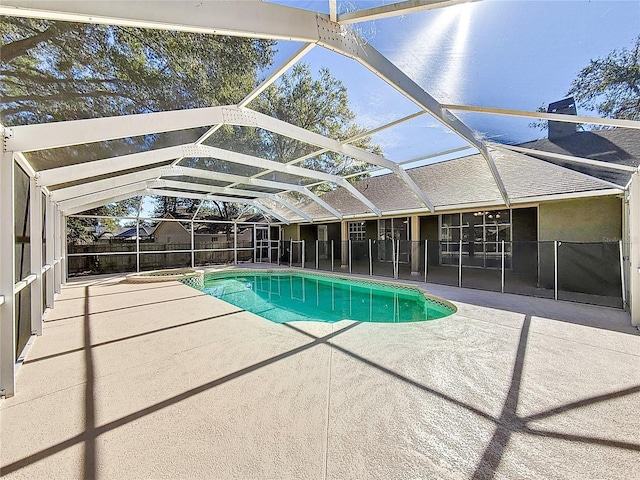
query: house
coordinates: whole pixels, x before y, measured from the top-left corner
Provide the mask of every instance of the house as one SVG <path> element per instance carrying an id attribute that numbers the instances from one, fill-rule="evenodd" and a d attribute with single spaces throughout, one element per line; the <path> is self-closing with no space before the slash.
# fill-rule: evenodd
<path id="1" fill-rule="evenodd" d="M 234 240 L 233 230 L 234 225 L 219 218 L 209 217 L 201 219 L 207 222 L 193 221 L 194 247 L 199 248 L 220 248 L 221 244 L 227 244 L 227 248 L 232 248 Z M 153 232 L 155 243 L 174 246 L 182 244 L 187 248 L 191 248 L 191 215 L 177 214 L 173 215 L 169 214 L 165 215 L 166 220 L 158 223 Z M 238 242 L 251 242 L 253 238 L 253 230 L 250 225 L 238 224 Z"/>
<path id="2" fill-rule="evenodd" d="M 459 284 L 457 272 L 464 268 L 468 286 L 486 288 L 493 271 L 502 269 L 502 245 L 508 278 L 519 285 L 516 293 L 550 292 L 558 282 L 562 290 L 618 299 L 614 303 L 619 307 L 625 297 L 622 271 L 629 268 L 622 260 L 628 247 L 628 200 L 625 187 L 640 163 L 640 131 L 620 129 L 585 132 L 563 125 L 563 130 L 558 136 L 554 122 L 550 122 L 550 138 L 528 143 L 511 149 L 497 146 L 490 152 L 511 204 L 507 208 L 486 159 L 477 154 L 407 170 L 408 175 L 423 192 L 427 192 L 435 208 L 432 213 L 399 176 L 388 174 L 367 178 L 354 183 L 354 187 L 384 213 L 379 217 L 345 189 L 337 189 L 321 197 L 344 216 L 342 221 L 330 220 L 326 211 L 316 203 L 304 205 L 301 209 L 315 221 L 284 226 L 284 238 L 334 241 L 335 257 L 345 268 L 370 255 L 365 242 L 373 241 L 374 261 L 392 261 L 391 239 L 398 242 L 395 254 L 413 274 L 423 273 L 426 255 L 431 282 L 441 278 Z M 588 159 L 579 163 L 570 156 Z M 348 253 L 343 243 L 351 240 Z"/>
<path id="3" fill-rule="evenodd" d="M 127 242 L 131 241 L 135 242 L 138 236 L 141 241 L 149 241 L 153 239 L 154 230 L 152 227 L 141 224 L 137 230 L 135 226 L 129 226 L 121 227 L 112 232 L 112 239 L 115 241 L 123 241 Z"/>

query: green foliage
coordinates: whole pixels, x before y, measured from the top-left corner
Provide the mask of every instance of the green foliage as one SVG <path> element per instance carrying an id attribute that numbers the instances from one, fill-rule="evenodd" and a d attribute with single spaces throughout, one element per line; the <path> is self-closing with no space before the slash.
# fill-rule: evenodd
<path id="1" fill-rule="evenodd" d="M 603 117 L 634 120 L 640 120 L 640 36 L 637 36 L 635 43 L 631 49 L 623 48 L 619 50 L 614 49 L 605 57 L 590 61 L 588 65 L 581 70 L 571 84 L 566 96 L 573 96 L 577 104 L 590 111 L 596 112 Z M 544 130 L 548 127 L 545 119 L 529 123 L 530 127 Z M 605 127 L 580 124 L 577 129 L 600 129 Z M 536 111 L 547 112 L 547 105 L 542 105 Z"/>
<path id="2" fill-rule="evenodd" d="M 259 70 L 272 63 L 273 42 L 212 35 L 113 26 L 70 23 L 12 17 L 4 17 L 0 25 L 2 82 L 0 88 L 3 124 L 8 125 L 77 119 L 191 108 L 236 103 L 255 87 Z"/>
<path id="3" fill-rule="evenodd" d="M 363 133 L 364 129 L 354 123 L 355 115 L 349 106 L 347 87 L 325 68 L 320 69 L 315 79 L 308 64 L 297 64 L 289 73 L 282 76 L 280 81 L 266 89 L 256 100 L 252 106 L 255 110 L 319 134 L 338 140 L 347 140 Z M 313 150 L 307 145 L 270 132 L 264 132 L 262 140 L 265 158 L 285 163 L 309 154 Z M 306 168 L 342 176 L 362 171 L 364 163 L 334 152 L 327 152 L 304 160 L 299 165 Z M 356 141 L 353 145 L 375 153 L 381 154 L 381 148 L 371 145 L 370 137 L 364 137 Z"/>
<path id="4" fill-rule="evenodd" d="M 581 70 L 571 85 L 569 92 L 582 107 L 596 112 L 605 117 L 635 120 L 640 120 L 640 35 L 635 39 L 635 43 L 631 49 L 624 48 L 610 52 L 606 57 L 593 60 Z"/>
<path id="5" fill-rule="evenodd" d="M 236 104 L 258 85 L 260 72 L 273 61 L 274 41 L 103 25 L 81 24 L 4 16 L 0 25 L 0 100 L 1 120 L 4 125 L 16 125 Z M 343 140 L 362 135 L 364 129 L 355 124 L 355 113 L 350 109 L 346 87 L 326 69 L 321 69 L 314 77 L 308 64 L 299 64 L 268 88 L 250 106 L 266 114 L 331 138 Z M 29 154 L 37 169 L 52 168 L 64 162 L 83 162 L 194 141 L 205 129 L 196 131 L 173 132 L 64 148 Z M 314 152 L 315 147 L 260 129 L 240 126 L 222 126 L 211 140 L 213 145 L 285 163 Z M 337 153 L 327 152 L 301 161 L 299 166 L 339 175 L 361 172 L 365 164 Z M 165 198 L 155 202 L 154 215 L 193 213 L 199 204 L 197 200 Z M 184 159 L 181 163 L 223 172 L 256 174 L 256 168 L 231 165 L 216 159 Z M 73 241 L 90 240 L 96 223 L 91 220 L 74 221 L 70 226 Z M 228 218 L 239 216 L 238 204 L 215 203 L 210 214 Z M 372 145 L 370 138 L 362 137 L 351 144 L 379 154 L 379 147 Z M 109 205 L 86 213 L 117 216 L 120 207 Z M 320 192 L 334 187 L 324 184 L 315 189 Z"/>
<path id="6" fill-rule="evenodd" d="M 234 219 L 240 214 L 239 204 L 224 202 L 212 202 L 214 201 L 203 202 L 198 199 L 194 199 L 154 196 L 152 200 L 153 204 L 152 216 L 156 218 L 162 218 L 167 215 L 171 215 L 175 218 L 192 218 L 197 210 L 199 218 L 216 217 L 223 219 Z"/>
<path id="7" fill-rule="evenodd" d="M 101 233 L 105 232 L 113 232 L 119 227 L 118 223 L 113 219 L 107 219 L 81 218 L 69 217 L 67 220 L 67 242 L 75 244 L 82 244 L 91 243 L 98 239 Z M 82 213 L 85 215 L 106 216 L 132 216 L 137 214 L 140 197 L 133 198 L 110 204 L 87 211 Z M 101 232 L 96 231 L 97 225 L 101 225 Z"/>

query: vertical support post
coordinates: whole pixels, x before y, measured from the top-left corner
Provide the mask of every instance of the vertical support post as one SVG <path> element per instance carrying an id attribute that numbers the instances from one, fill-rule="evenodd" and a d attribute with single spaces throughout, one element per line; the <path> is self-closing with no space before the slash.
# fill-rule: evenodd
<path id="1" fill-rule="evenodd" d="M 46 274 L 46 304 L 47 308 L 54 308 L 54 283 L 55 241 L 55 210 L 54 205 L 49 196 L 47 196 L 46 203 L 46 224 L 45 226 L 47 242 L 46 241 L 45 261 L 50 267 Z"/>
<path id="2" fill-rule="evenodd" d="M 348 245 L 345 249 L 346 243 L 349 239 L 348 222 L 344 220 L 341 223 L 341 259 L 340 268 L 343 269 L 347 268 L 349 263 L 348 254 Z"/>
<path id="3" fill-rule="evenodd" d="M 621 239 L 618 243 L 619 243 L 619 250 L 620 266 L 621 282 L 622 304 L 623 308 L 626 308 L 627 304 L 626 293 L 625 268 L 624 263 L 623 242 Z"/>
<path id="4" fill-rule="evenodd" d="M 257 263 L 257 229 L 255 224 L 253 227 L 253 264 Z"/>
<path id="5" fill-rule="evenodd" d="M 138 217 L 136 220 L 136 272 L 140 272 L 140 222 Z"/>
<path id="6" fill-rule="evenodd" d="M 60 212 L 57 205 L 54 210 L 55 212 L 54 216 L 55 220 L 55 244 L 54 242 L 55 261 L 56 263 L 54 271 L 54 281 L 55 287 L 54 289 L 55 293 L 60 293 L 61 289 L 62 278 L 61 271 L 62 262 L 61 233 L 62 231 L 60 218 L 61 218 Z"/>
<path id="7" fill-rule="evenodd" d="M 395 250 L 396 252 L 395 245 L 395 241 L 392 237 L 391 241 L 392 249 L 392 261 L 393 279 L 397 279 L 396 265 Z"/>
<path id="8" fill-rule="evenodd" d="M 411 242 L 410 253 L 411 257 L 410 261 L 411 269 L 411 275 L 415 276 L 419 275 L 419 270 L 420 264 L 419 260 L 420 242 L 420 217 L 416 215 L 412 215 L 410 222 L 410 236 Z"/>
<path id="9" fill-rule="evenodd" d="M 190 223 L 191 231 L 191 268 L 195 268 L 195 251 L 194 230 L 194 223 L 192 219 Z"/>
<path id="10" fill-rule="evenodd" d="M 35 178 L 30 178 L 30 234 L 30 255 L 31 273 L 35 275 L 36 279 L 31 285 L 31 333 L 38 335 L 42 335 L 42 315 L 43 311 L 42 298 L 42 268 L 43 264 L 42 255 L 42 194 L 41 187 L 38 186 Z"/>
<path id="11" fill-rule="evenodd" d="M 631 316 L 631 324 L 640 328 L 640 171 L 633 174 L 629 189 L 629 280 L 629 297 Z"/>
<path id="12" fill-rule="evenodd" d="M 15 391 L 16 334 L 15 325 L 15 296 L 13 292 L 15 280 L 14 192 L 14 161 L 13 152 L 4 152 L 4 133 L 1 131 L 3 147 L 0 159 L 0 216 L 1 220 L 0 225 L 0 293 L 4 298 L 4 302 L 0 306 L 0 394 L 9 397 L 14 395 Z"/>
<path id="13" fill-rule="evenodd" d="M 505 242 L 503 239 L 501 242 L 501 293 L 504 293 L 505 287 Z"/>
<path id="14" fill-rule="evenodd" d="M 459 242 L 459 254 L 458 283 L 459 288 L 462 288 L 462 251 L 463 245 L 462 238 Z"/>
<path id="15" fill-rule="evenodd" d="M 306 247 L 305 240 L 302 240 L 301 247 L 301 258 L 302 262 L 300 267 L 305 268 L 306 252 Z"/>
<path id="16" fill-rule="evenodd" d="M 334 269 L 334 240 L 331 240 L 331 270 L 333 273 Z"/>
<path id="17" fill-rule="evenodd" d="M 234 265 L 238 265 L 238 258 L 237 237 L 238 228 L 236 222 L 233 223 L 234 241 Z"/>
<path id="18" fill-rule="evenodd" d="M 554 240 L 554 298 L 557 302 L 558 298 L 558 245 L 560 243 L 556 240 Z"/>
<path id="19" fill-rule="evenodd" d="M 281 249 L 281 241 L 280 238 L 277 242 L 278 247 L 277 248 L 277 263 L 278 267 L 280 265 Z"/>
<path id="20" fill-rule="evenodd" d="M 399 277 L 399 266 L 400 250 L 401 240 L 399 239 L 396 243 L 396 279 L 400 278 Z"/>
<path id="21" fill-rule="evenodd" d="M 319 270 L 319 240 L 316 240 L 315 247 L 315 269 L 318 270 Z"/>
<path id="22" fill-rule="evenodd" d="M 372 264 L 372 240 L 370 237 L 368 240 L 368 248 L 369 268 L 369 275 L 371 276 L 373 275 Z"/>
<path id="23" fill-rule="evenodd" d="M 429 240 L 425 239 L 424 256 L 424 282 L 427 283 L 428 262 L 428 241 Z"/>
<path id="24" fill-rule="evenodd" d="M 352 273 L 352 242 L 350 238 L 348 241 L 348 265 L 349 273 Z"/>
<path id="25" fill-rule="evenodd" d="M 68 259 L 67 254 L 67 221 L 65 214 L 61 210 L 60 214 L 61 234 L 61 283 L 62 285 L 66 284 L 67 280 L 67 263 Z"/>
<path id="26" fill-rule="evenodd" d="M 292 237 L 290 237 L 289 250 L 289 265 L 290 269 L 292 265 L 292 250 L 293 248 Z"/>

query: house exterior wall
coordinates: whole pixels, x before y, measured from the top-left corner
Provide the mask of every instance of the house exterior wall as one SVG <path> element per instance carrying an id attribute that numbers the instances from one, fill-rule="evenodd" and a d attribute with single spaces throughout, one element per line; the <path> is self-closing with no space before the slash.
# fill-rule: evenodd
<path id="1" fill-rule="evenodd" d="M 178 222 L 162 222 L 161 224 L 154 233 L 155 243 L 166 244 L 170 243 L 175 244 L 177 243 L 182 244 L 191 244 L 191 239 L 190 232 L 186 231 Z"/>
<path id="2" fill-rule="evenodd" d="M 300 240 L 300 224 L 291 224 L 289 225 L 284 225 L 282 230 L 283 232 L 283 240 L 287 242 L 290 238 L 294 240 Z"/>
<path id="3" fill-rule="evenodd" d="M 317 238 L 317 225 L 300 225 L 300 240 L 304 240 L 306 242 L 315 242 Z"/>
<path id="4" fill-rule="evenodd" d="M 550 241 L 557 240 L 571 242 L 594 242 L 613 241 L 621 239 L 622 231 L 622 199 L 615 197 L 595 197 L 544 203 L 539 204 L 538 241 Z"/>
<path id="5" fill-rule="evenodd" d="M 577 199 L 539 204 L 538 231 L 539 249 L 538 253 L 539 269 L 539 285 L 545 288 L 554 288 L 554 247 L 551 241 L 558 240 L 558 289 L 566 291 L 578 291 L 595 294 L 616 296 L 620 280 L 619 253 L 617 242 L 622 238 L 622 199 L 614 196 Z"/>

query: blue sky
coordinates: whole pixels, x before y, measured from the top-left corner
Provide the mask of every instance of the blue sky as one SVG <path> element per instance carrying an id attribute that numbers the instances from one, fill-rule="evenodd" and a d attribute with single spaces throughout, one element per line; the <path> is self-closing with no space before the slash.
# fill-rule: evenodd
<path id="1" fill-rule="evenodd" d="M 354 25 L 363 38 L 393 62 L 440 102 L 516 109 L 533 111 L 542 105 L 564 97 L 577 73 L 593 59 L 605 56 L 613 49 L 630 48 L 640 31 L 640 1 L 575 0 L 571 1 L 484 0 L 477 2 Z M 394 91 L 353 61 L 317 47 L 303 59 L 316 69 L 325 65 L 348 86 L 352 108 L 357 112 L 359 124 L 372 128 L 418 110 Z M 374 137 L 389 159 L 400 161 L 465 144 L 457 136 L 447 133 L 432 119 L 423 119 Z M 456 113 L 481 136 L 506 143 L 519 143 L 544 136 L 545 132 L 528 127 L 530 120 L 468 113 Z M 328 1 L 320 0 L 309 2 L 287 1 L 275 2 L 311 10 L 328 12 Z M 377 1 L 338 2 L 339 11 L 367 8 L 393 2 Z M 594 115 L 580 109 L 579 114 Z"/>
<path id="2" fill-rule="evenodd" d="M 640 32 L 640 1 L 577 0 L 573 1 L 484 0 L 479 2 L 360 24 L 354 27 L 363 38 L 393 62 L 440 102 L 536 111 L 540 105 L 563 99 L 577 73 L 593 59 L 605 56 L 613 49 L 630 48 Z M 357 123 L 371 129 L 419 110 L 415 105 L 354 61 L 316 46 L 302 61 L 310 64 L 314 70 L 326 67 L 347 86 L 352 109 L 357 113 Z M 386 157 L 395 161 L 403 161 L 465 145 L 464 141 L 427 116 L 406 123 L 373 136 L 373 141 L 381 146 Z M 457 113 L 479 136 L 504 143 L 520 143 L 545 136 L 546 132 L 529 127 L 530 119 Z M 306 2 L 278 0 L 273 2 L 328 13 L 328 0 Z M 278 42 L 277 67 L 302 45 L 294 42 Z M 339 8 L 361 9 L 392 2 L 339 2 Z M 445 160 L 462 154 L 458 153 L 419 163 Z M 147 214 L 150 210 L 148 197 L 143 210 Z M 578 114 L 594 115 L 581 109 Z"/>

